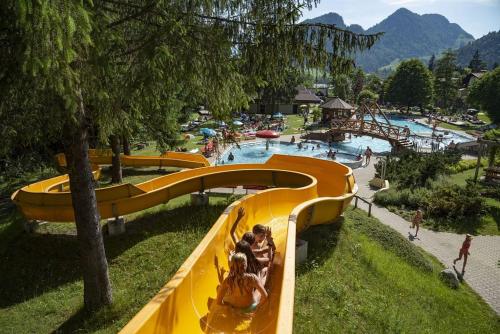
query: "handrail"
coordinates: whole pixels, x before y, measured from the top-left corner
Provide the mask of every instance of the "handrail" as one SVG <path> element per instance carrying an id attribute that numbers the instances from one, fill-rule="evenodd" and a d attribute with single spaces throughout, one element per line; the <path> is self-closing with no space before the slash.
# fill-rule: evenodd
<path id="1" fill-rule="evenodd" d="M 368 217 L 371 217 L 372 203 L 366 199 L 360 196 L 356 195 L 354 195 L 355 201 L 355 208 L 359 207 L 358 206 L 358 199 L 362 201 L 368 205 Z"/>

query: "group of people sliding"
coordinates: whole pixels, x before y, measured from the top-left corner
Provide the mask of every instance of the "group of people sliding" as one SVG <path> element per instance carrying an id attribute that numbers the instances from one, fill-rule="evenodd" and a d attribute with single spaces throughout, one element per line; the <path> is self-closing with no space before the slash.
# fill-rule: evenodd
<path id="1" fill-rule="evenodd" d="M 218 291 L 217 302 L 220 305 L 227 305 L 240 310 L 244 313 L 250 313 L 256 310 L 257 306 L 265 302 L 268 296 L 266 289 L 271 270 L 276 248 L 272 237 L 271 228 L 258 224 L 253 227 L 252 232 L 246 232 L 238 242 L 236 236 L 236 229 L 238 224 L 245 214 L 244 208 L 238 209 L 238 216 L 231 229 L 231 237 L 235 245 L 235 249 L 230 255 L 229 262 L 230 270 L 228 275 L 223 281 Z"/>

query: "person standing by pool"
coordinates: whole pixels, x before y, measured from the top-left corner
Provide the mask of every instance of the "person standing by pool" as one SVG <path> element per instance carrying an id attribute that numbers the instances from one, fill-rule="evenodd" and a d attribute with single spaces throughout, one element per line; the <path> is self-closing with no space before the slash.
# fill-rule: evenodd
<path id="1" fill-rule="evenodd" d="M 373 153 L 370 147 L 368 145 L 367 148 L 365 151 L 365 164 L 368 165 L 370 163 L 371 157 Z"/>
<path id="2" fill-rule="evenodd" d="M 234 156 L 232 152 L 230 152 L 228 156 L 228 161 L 233 161 L 234 160 Z"/>
<path id="3" fill-rule="evenodd" d="M 472 235 L 468 234 L 466 234 L 466 236 L 461 248 L 459 251 L 459 257 L 454 260 L 453 263 L 455 265 L 457 261 L 461 260 L 463 256 L 464 260 L 463 258 L 462 276 L 465 272 L 465 267 L 467 263 L 468 256 L 470 255 L 469 250 L 471 243 L 472 239 Z"/>

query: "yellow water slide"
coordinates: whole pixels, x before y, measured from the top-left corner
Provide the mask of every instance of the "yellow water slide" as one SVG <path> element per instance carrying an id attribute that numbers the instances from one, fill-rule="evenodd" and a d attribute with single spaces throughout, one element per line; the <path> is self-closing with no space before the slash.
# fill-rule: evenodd
<path id="1" fill-rule="evenodd" d="M 334 222 L 349 204 L 357 189 L 351 169 L 336 162 L 304 157 L 275 155 L 264 164 L 244 164 L 197 168 L 167 175 L 136 185 L 125 184 L 97 190 L 98 207 L 102 218 L 124 215 L 163 203 L 181 195 L 223 186 L 254 185 L 268 186 L 272 188 L 245 197 L 231 204 L 218 219 L 204 238 L 174 276 L 160 291 L 123 329 L 120 333 L 292 333 L 293 319 L 296 234 L 311 225 Z M 234 247 L 229 231 L 240 207 L 245 209 L 246 214 L 238 226 L 237 233 L 239 237 L 258 223 L 271 227 L 277 248 L 273 270 L 271 276 L 269 300 L 252 315 L 243 315 L 238 311 L 215 303 L 217 288 L 223 277 L 223 272 L 228 272 L 228 255 Z M 21 189 L 13 195 L 13 199 L 27 218 L 54 221 L 73 220 L 70 192 L 52 190 L 64 181 L 64 176 L 40 182 Z"/>

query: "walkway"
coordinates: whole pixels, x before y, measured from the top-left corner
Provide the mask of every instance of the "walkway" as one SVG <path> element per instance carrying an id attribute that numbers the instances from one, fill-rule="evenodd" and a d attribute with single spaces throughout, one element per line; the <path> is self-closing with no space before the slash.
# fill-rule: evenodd
<path id="1" fill-rule="evenodd" d="M 500 314 L 500 236 L 475 236 L 472 242 L 464 279 L 492 308 L 498 314 Z M 436 232 L 426 229 L 420 228 L 418 237 L 413 242 L 434 256 L 447 267 L 451 267 L 453 259 L 458 256 L 458 251 L 464 239 L 464 235 L 445 232 Z M 383 223 L 393 228 L 405 237 L 408 237 L 408 233 L 415 230 L 409 230 L 409 222 L 397 215 L 384 208 L 372 205 L 372 215 L 377 218 Z M 375 192 L 369 188 L 368 181 L 374 176 L 374 159 L 371 164 L 367 167 L 354 170 L 354 174 L 359 188 L 358 195 L 371 200 Z M 358 200 L 358 206 L 367 211 L 367 205 Z M 461 270 L 461 262 L 457 262 L 457 269 Z"/>

